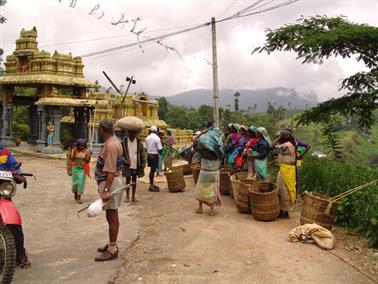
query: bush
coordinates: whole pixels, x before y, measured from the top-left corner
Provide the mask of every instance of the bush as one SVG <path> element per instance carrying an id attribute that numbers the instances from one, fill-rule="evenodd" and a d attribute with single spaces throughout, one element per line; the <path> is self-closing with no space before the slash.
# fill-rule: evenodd
<path id="1" fill-rule="evenodd" d="M 352 188 L 374 180 L 378 178 L 378 169 L 375 169 L 350 163 L 346 163 L 308 156 L 299 171 L 299 183 L 300 193 L 307 191 L 316 192 L 329 197 L 335 196 L 347 190 Z M 378 185 L 372 185 L 343 199 L 338 207 L 336 219 L 336 223 L 342 226 L 355 229 L 363 235 L 367 237 L 371 246 L 378 247 Z"/>

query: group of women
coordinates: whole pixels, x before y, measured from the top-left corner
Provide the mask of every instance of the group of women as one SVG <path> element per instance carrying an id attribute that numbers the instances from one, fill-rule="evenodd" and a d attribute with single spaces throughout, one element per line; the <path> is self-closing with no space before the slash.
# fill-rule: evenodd
<path id="1" fill-rule="evenodd" d="M 269 181 L 268 166 L 268 157 L 273 157 L 273 160 L 277 160 L 279 164 L 279 172 L 277 176 L 277 184 L 279 188 L 280 210 L 280 217 L 285 218 L 289 218 L 289 211 L 291 206 L 295 204 L 297 191 L 297 170 L 300 161 L 311 146 L 296 139 L 293 136 L 294 129 L 287 128 L 277 132 L 274 141 L 270 139 L 267 131 L 264 127 L 246 126 L 235 124 L 230 124 L 225 127 L 220 140 L 218 138 L 210 140 L 215 144 L 219 140 L 217 148 L 222 148 L 223 155 L 218 153 L 217 159 L 201 155 L 201 172 L 196 187 L 196 198 L 199 202 L 199 208 L 195 211 L 202 214 L 202 204 L 207 204 L 210 208 L 209 214 L 214 216 L 214 205 L 220 205 L 221 201 L 219 191 L 219 172 L 214 169 L 221 165 L 231 167 L 241 171 L 248 171 L 248 179 L 256 178 L 259 181 Z M 201 136 L 209 134 L 208 130 L 196 134 L 194 138 L 194 145 L 201 144 Z M 206 142 L 211 137 L 203 138 L 203 143 L 205 148 L 210 149 Z M 213 138 L 214 137 L 220 136 L 211 128 Z M 200 145 L 195 147 L 198 151 Z"/>
<path id="2" fill-rule="evenodd" d="M 280 206 L 281 208 L 280 217 L 289 218 L 289 208 L 296 202 L 297 184 L 297 170 L 302 158 L 309 150 L 311 146 L 293 137 L 294 129 L 287 128 L 277 132 L 275 140 L 271 141 L 267 131 L 264 127 L 246 126 L 235 124 L 230 124 L 224 129 L 225 149 L 225 155 L 223 163 L 233 167 L 239 170 L 244 170 L 248 171 L 248 178 L 252 178 L 255 174 L 258 181 L 264 181 L 268 179 L 268 155 L 272 152 L 272 156 L 277 159 L 279 166 L 279 171 L 277 177 L 277 184 L 279 188 Z"/>

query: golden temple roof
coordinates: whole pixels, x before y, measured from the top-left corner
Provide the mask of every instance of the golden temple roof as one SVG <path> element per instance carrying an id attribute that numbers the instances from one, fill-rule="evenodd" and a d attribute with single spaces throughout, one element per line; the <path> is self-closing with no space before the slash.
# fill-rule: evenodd
<path id="1" fill-rule="evenodd" d="M 97 105 L 101 104 L 103 105 L 108 103 L 108 102 L 104 100 L 100 101 L 102 102 L 91 99 L 80 99 L 65 97 L 42 97 L 34 104 L 39 105 L 57 106 L 76 107 L 80 106 L 85 107 L 94 107 Z"/>
<path id="2" fill-rule="evenodd" d="M 72 86 L 76 86 L 90 88 L 96 87 L 97 85 L 88 80 L 83 77 L 73 76 L 58 74 L 42 74 L 40 73 L 36 74 L 32 74 L 15 74 L 0 76 L 0 85 L 7 85 L 22 84 L 26 85 L 37 84 L 46 84 L 57 85 Z"/>

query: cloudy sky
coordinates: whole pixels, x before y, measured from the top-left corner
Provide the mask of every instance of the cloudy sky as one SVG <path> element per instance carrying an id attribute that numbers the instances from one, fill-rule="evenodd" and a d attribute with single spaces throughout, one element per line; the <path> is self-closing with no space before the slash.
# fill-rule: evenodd
<path id="1" fill-rule="evenodd" d="M 68 0 L 10 0 L 0 11 L 8 19 L 6 24 L 0 25 L 0 47 L 4 49 L 6 55 L 12 52 L 21 29 L 37 26 L 39 47 L 48 51 L 71 52 L 76 56 L 135 42 L 137 37 L 129 31 L 133 25 L 132 20 L 139 17 L 135 31 L 147 28 L 141 35 L 141 40 L 209 21 L 211 17 L 229 16 L 257 1 L 254 0 L 118 0 L 76 0 L 76 6 L 72 9 Z M 261 14 L 217 24 L 219 79 L 219 87 L 233 89 L 250 89 L 276 87 L 280 86 L 294 88 L 303 95 L 315 91 L 321 101 L 340 94 L 338 88 L 341 79 L 364 68 L 353 60 L 331 59 L 319 66 L 311 64 L 302 65 L 296 58 L 295 54 L 279 52 L 270 55 L 264 54 L 251 55 L 251 51 L 264 42 L 265 28 L 277 28 L 286 23 L 292 23 L 301 16 L 324 15 L 332 16 L 345 15 L 350 21 L 378 26 L 378 0 L 300 0 L 294 4 Z M 135 47 L 84 59 L 86 77 L 92 80 L 98 80 L 106 87 L 110 86 L 100 71 L 105 70 L 118 85 L 126 84 L 125 77 L 133 75 L 138 83 L 130 91 L 144 91 L 152 95 L 167 96 L 197 88 L 212 88 L 211 51 L 211 30 L 207 27 L 198 30 L 168 38 L 162 41 L 167 46 L 175 48 L 181 56 L 155 43 L 146 44 L 143 48 Z M 115 25 L 111 25 L 123 16 L 130 23 Z M 98 3 L 100 8 L 94 9 Z M 276 0 L 277 4 L 283 0 Z M 88 14 L 93 9 L 92 15 Z"/>

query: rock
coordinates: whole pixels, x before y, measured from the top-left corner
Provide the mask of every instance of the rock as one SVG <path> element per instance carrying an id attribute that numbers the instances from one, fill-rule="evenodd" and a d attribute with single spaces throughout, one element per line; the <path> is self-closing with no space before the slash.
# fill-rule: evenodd
<path id="1" fill-rule="evenodd" d="M 140 277 L 139 276 L 138 281 L 142 281 L 143 279 L 144 278 Z"/>
<path id="2" fill-rule="evenodd" d="M 184 267 L 188 267 L 188 268 L 192 266 L 189 264 L 184 264 Z"/>
<path id="3" fill-rule="evenodd" d="M 173 268 L 177 267 L 177 264 L 172 264 L 171 267 Z"/>

